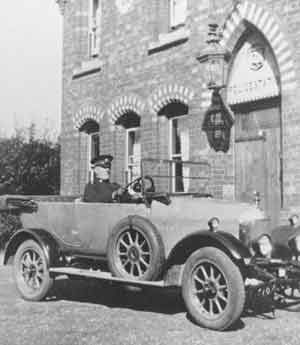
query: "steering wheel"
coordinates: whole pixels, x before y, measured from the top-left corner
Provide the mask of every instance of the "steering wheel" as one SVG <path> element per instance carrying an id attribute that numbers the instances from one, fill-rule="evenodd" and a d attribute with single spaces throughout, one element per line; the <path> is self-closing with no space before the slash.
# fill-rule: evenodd
<path id="1" fill-rule="evenodd" d="M 135 193 L 150 192 L 154 192 L 155 190 L 154 182 L 151 176 L 147 175 L 146 176 L 137 178 L 132 181 L 125 186 L 124 189 L 128 192 L 129 189 L 132 189 Z"/>
<path id="2" fill-rule="evenodd" d="M 139 177 L 135 179 L 122 188 L 123 189 L 123 193 L 116 196 L 115 201 L 119 202 L 120 203 L 122 199 L 122 195 L 127 194 L 127 195 L 131 201 L 142 202 L 143 200 L 148 207 L 151 203 L 151 199 L 146 196 L 144 192 L 154 192 L 155 190 L 154 182 L 152 178 L 147 175 L 143 177 Z M 131 189 L 134 193 L 133 195 L 130 191 Z"/>

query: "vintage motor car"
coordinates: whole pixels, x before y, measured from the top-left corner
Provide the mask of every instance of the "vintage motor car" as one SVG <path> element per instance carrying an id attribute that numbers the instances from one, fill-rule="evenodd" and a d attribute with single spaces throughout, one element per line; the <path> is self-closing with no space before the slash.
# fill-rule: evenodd
<path id="1" fill-rule="evenodd" d="M 42 300 L 49 294 L 56 277 L 60 275 L 108 280 L 128 285 L 159 288 L 178 287 L 181 291 L 187 311 L 193 320 L 200 326 L 216 330 L 225 330 L 234 324 L 242 314 L 247 296 L 253 297 L 266 296 L 273 301 L 276 295 L 287 296 L 290 290 L 299 290 L 300 273 L 300 231 L 296 224 L 274 230 L 274 239 L 268 225 L 268 220 L 256 204 L 250 204 L 217 200 L 206 194 L 183 194 L 174 196 L 156 191 L 153 179 L 149 176 L 141 176 L 128 185 L 126 189 L 136 194 L 133 199 L 125 203 L 89 203 L 69 201 L 34 201 L 23 196 L 6 195 L 0 197 L 0 207 L 3 212 L 12 212 L 20 214 L 22 226 L 12 237 L 6 247 L 4 260 L 4 264 L 13 264 L 15 280 L 18 291 L 24 299 L 34 301 Z M 278 237 L 279 249 L 272 241 Z"/>

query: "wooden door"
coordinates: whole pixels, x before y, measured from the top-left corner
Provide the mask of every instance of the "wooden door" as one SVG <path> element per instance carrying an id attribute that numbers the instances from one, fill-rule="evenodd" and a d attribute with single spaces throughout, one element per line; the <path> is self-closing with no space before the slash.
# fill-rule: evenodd
<path id="1" fill-rule="evenodd" d="M 273 225 L 277 224 L 279 220 L 279 213 L 282 201 L 281 198 L 281 146 L 279 108 L 274 107 L 269 109 L 255 109 L 249 112 L 240 113 L 236 113 L 235 136 L 235 183 L 236 199 L 240 201 L 253 202 L 255 191 L 260 193 L 261 201 L 261 206 L 270 218 Z"/>

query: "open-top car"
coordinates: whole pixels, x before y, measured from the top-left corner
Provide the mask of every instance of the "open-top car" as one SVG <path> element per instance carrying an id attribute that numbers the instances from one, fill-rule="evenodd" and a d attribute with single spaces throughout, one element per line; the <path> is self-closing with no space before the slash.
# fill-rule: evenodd
<path id="1" fill-rule="evenodd" d="M 264 296 L 273 297 L 276 291 L 283 292 L 290 288 L 299 288 L 300 269 L 298 259 L 299 252 L 298 229 L 294 226 L 284 229 L 289 256 L 283 259 L 273 258 L 271 254 L 274 248 L 271 232 L 263 212 L 255 205 L 213 199 L 207 194 L 192 193 L 173 196 L 155 191 L 154 181 L 149 175 L 137 179 L 127 186 L 128 195 L 135 194 L 127 203 L 89 203 L 69 201 L 37 202 L 21 196 L 2 196 L 0 202 L 1 210 L 7 212 L 18 212 L 21 216 L 22 228 L 14 234 L 7 245 L 4 260 L 5 264 L 13 263 L 16 286 L 24 299 L 36 301 L 47 297 L 57 275 L 67 275 L 71 277 L 83 277 L 114 281 L 133 286 L 177 287 L 181 289 L 184 302 L 188 312 L 194 321 L 201 326 L 222 331 L 231 326 L 240 316 L 243 311 L 248 290 Z"/>

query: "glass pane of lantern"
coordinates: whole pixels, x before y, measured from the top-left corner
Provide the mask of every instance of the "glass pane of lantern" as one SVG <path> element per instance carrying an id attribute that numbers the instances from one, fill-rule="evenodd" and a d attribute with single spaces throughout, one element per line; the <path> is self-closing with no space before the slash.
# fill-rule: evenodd
<path id="1" fill-rule="evenodd" d="M 219 86 L 223 85 L 223 67 L 222 60 L 216 57 L 214 58 L 212 58 L 209 65 L 210 65 L 210 80 L 213 85 L 215 85 Z"/>

